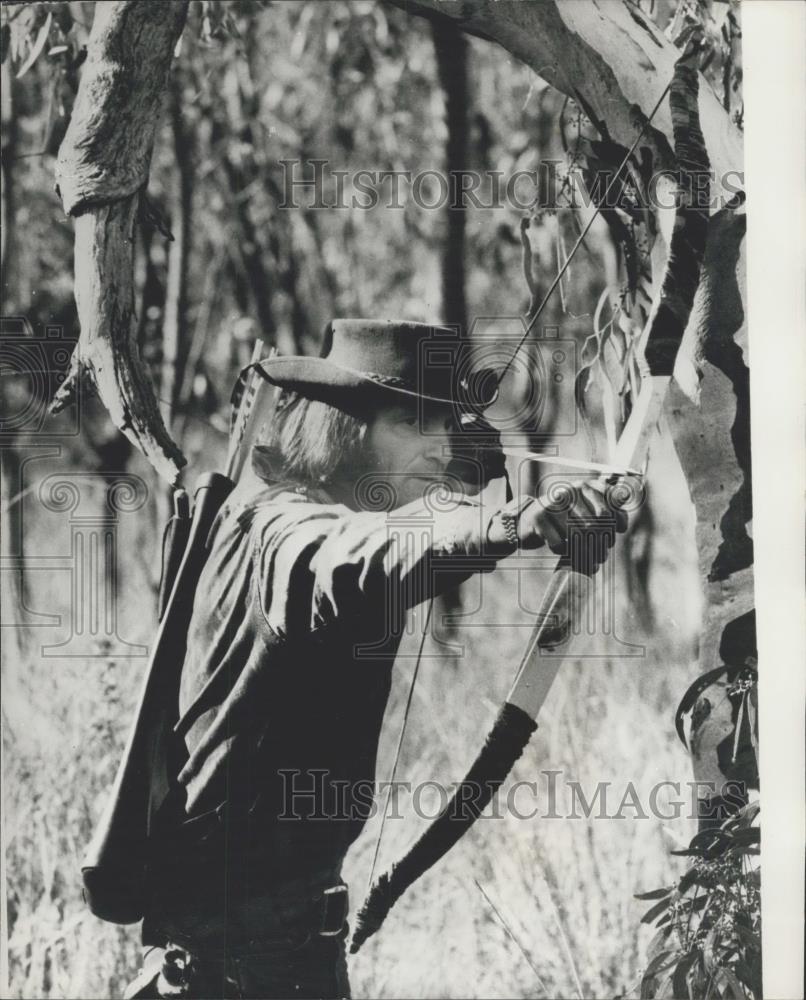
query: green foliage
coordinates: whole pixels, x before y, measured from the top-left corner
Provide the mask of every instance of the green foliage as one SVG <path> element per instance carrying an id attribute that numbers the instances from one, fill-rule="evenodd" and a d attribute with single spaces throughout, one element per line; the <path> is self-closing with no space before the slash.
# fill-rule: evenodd
<path id="1" fill-rule="evenodd" d="M 654 924 L 658 931 L 649 948 L 648 961 L 641 983 L 641 998 L 723 998 L 733 1000 L 760 1000 L 762 993 L 761 970 L 760 870 L 756 863 L 760 852 L 760 829 L 754 825 L 760 808 L 754 803 L 744 807 L 717 830 L 704 830 L 695 835 L 687 849 L 671 853 L 694 859 L 676 885 L 639 894 L 635 898 L 655 902 L 642 918 L 642 923 Z"/>

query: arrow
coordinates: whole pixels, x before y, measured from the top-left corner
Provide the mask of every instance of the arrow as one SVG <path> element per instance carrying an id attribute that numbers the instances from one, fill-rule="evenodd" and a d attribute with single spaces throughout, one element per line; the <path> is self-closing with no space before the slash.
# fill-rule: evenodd
<path id="1" fill-rule="evenodd" d="M 536 462 L 559 465 L 568 468 L 572 468 L 607 476 L 616 476 L 620 477 L 633 476 L 641 477 L 643 473 L 627 467 L 623 467 L 590 461 L 590 460 L 533 452 L 526 449 L 503 447 L 502 451 L 505 455 Z"/>
<path id="2" fill-rule="evenodd" d="M 391 908 L 414 882 L 433 867 L 472 826 L 506 780 L 537 727 L 538 715 L 561 664 L 576 657 L 574 643 L 586 630 L 576 628 L 586 610 L 591 588 L 587 574 L 574 566 L 573 551 L 557 565 L 547 589 L 534 628 L 511 689 L 477 757 L 451 799 L 405 855 L 376 881 L 357 917 L 350 950 L 353 955 L 381 926 Z M 699 122 L 696 45 L 690 45 L 676 62 L 673 77 L 661 99 L 669 92 L 675 154 L 680 171 L 679 198 L 665 270 L 643 333 L 636 343 L 641 383 L 631 411 L 615 450 L 615 461 L 629 467 L 647 463 L 650 440 L 661 413 L 698 284 L 708 231 L 708 188 L 703 192 L 694 177 L 708 177 L 710 166 Z"/>

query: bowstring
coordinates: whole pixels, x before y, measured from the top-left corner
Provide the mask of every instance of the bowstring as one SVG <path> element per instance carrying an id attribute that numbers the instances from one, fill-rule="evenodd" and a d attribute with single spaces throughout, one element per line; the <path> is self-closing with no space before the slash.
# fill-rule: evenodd
<path id="1" fill-rule="evenodd" d="M 429 627 L 434 601 L 433 595 L 429 600 L 417 657 L 408 693 L 400 730 L 385 802 L 378 837 L 376 841 L 372 863 L 368 879 L 368 892 L 372 885 L 376 867 L 393 787 L 395 781 L 407 723 L 412 703 L 415 686 L 422 661 L 422 655 Z"/>
<path id="2" fill-rule="evenodd" d="M 623 170 L 628 164 L 649 125 L 671 89 L 671 79 L 666 86 L 649 116 L 643 123 L 634 141 L 607 185 L 603 195 L 590 218 L 580 233 L 571 251 L 567 256 L 564 263 L 557 273 L 539 305 L 533 313 L 527 313 L 524 333 L 505 365 L 497 377 L 496 386 L 500 385 L 532 331 L 553 293 L 559 285 L 576 253 L 599 215 L 603 205 Z"/>
<path id="3" fill-rule="evenodd" d="M 571 251 L 566 258 L 540 303 L 533 313 L 527 313 L 524 333 L 505 365 L 496 378 L 496 387 L 500 385 L 532 331 L 552 295 L 559 285 L 574 257 L 601 211 L 602 207 L 620 175 L 629 162 L 650 124 L 670 91 L 672 80 L 670 79 L 649 115 L 644 121 L 635 139 L 608 183 L 601 199 L 590 218 L 581 231 Z M 408 694 L 394 759 L 391 776 L 383 811 L 379 833 L 375 845 L 368 881 L 368 890 L 372 886 L 386 821 L 392 788 L 395 780 L 415 687 L 422 659 L 422 655 L 434 601 L 433 596 L 429 602 L 418 654 Z"/>

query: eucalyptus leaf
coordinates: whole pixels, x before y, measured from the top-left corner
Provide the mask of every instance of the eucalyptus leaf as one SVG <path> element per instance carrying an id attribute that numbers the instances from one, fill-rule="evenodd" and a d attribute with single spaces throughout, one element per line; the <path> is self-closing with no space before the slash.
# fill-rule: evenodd
<path id="1" fill-rule="evenodd" d="M 672 976 L 672 993 L 675 998 L 690 998 L 692 994 L 688 981 L 688 973 L 698 960 L 699 954 L 695 951 L 684 958 L 679 962 Z"/>
<path id="2" fill-rule="evenodd" d="M 717 973 L 716 982 L 720 987 L 723 983 L 728 986 L 731 991 L 730 996 L 737 1000 L 744 1000 L 746 993 L 740 982 L 731 969 L 723 968 Z"/>
<path id="3" fill-rule="evenodd" d="M 685 872 L 681 877 L 677 888 L 679 893 L 682 895 L 694 884 L 699 880 L 699 874 L 696 869 L 692 867 Z"/>
<path id="4" fill-rule="evenodd" d="M 761 971 L 760 962 L 755 962 L 749 965 L 739 959 L 734 963 L 734 968 L 737 976 L 742 983 L 751 993 L 755 997 L 760 997 L 762 988 Z"/>
<path id="5" fill-rule="evenodd" d="M 718 927 L 716 926 L 711 929 L 706 937 L 703 947 L 703 963 L 707 972 L 712 974 L 716 971 L 718 964 L 717 957 L 715 954 L 715 949 L 718 933 Z"/>
<path id="6" fill-rule="evenodd" d="M 757 827 L 750 827 L 738 830 L 732 833 L 732 839 L 735 844 L 756 844 L 760 843 L 761 835 L 761 830 Z"/>
<path id="7" fill-rule="evenodd" d="M 641 893 L 634 894 L 634 898 L 640 900 L 657 900 L 665 897 L 672 893 L 675 887 L 671 886 L 669 887 L 661 888 Z"/>
<path id="8" fill-rule="evenodd" d="M 663 913 L 669 906 L 671 902 L 671 896 L 667 896 L 648 910 L 641 919 L 641 923 L 647 924 L 652 922 L 657 917 Z"/>
<path id="9" fill-rule="evenodd" d="M 17 79 L 20 79 L 32 66 L 42 51 L 47 41 L 52 21 L 52 14 L 48 13 L 44 22 L 40 28 L 35 41 L 23 65 L 17 73 Z"/>

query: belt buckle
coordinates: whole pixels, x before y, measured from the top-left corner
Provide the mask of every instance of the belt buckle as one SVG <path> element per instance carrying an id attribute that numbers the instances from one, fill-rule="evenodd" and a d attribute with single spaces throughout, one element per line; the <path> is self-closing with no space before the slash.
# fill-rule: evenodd
<path id="1" fill-rule="evenodd" d="M 334 937 L 339 935 L 344 927 L 349 909 L 348 888 L 344 883 L 324 890 L 322 896 L 324 902 L 321 927 L 318 933 L 322 937 Z M 339 921 L 334 926 L 334 920 Z"/>

